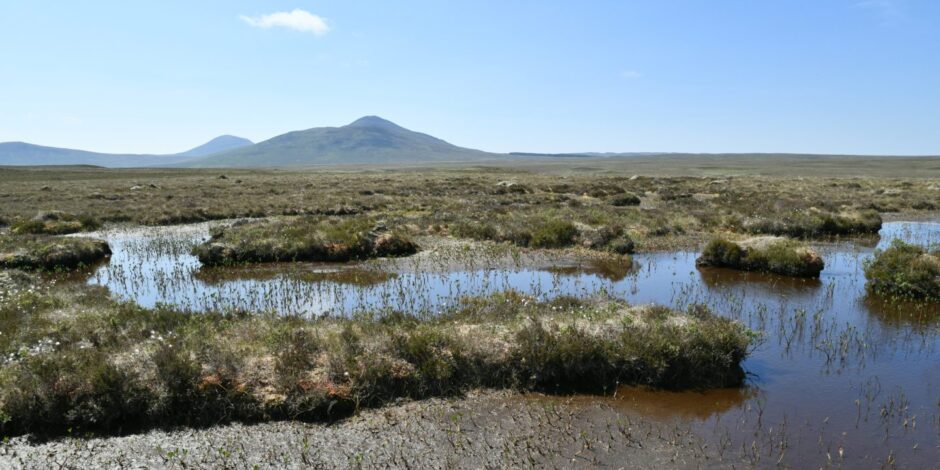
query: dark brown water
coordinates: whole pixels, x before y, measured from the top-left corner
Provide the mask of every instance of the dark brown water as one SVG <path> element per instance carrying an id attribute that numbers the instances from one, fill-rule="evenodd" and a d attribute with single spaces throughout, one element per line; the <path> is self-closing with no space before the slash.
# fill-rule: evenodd
<path id="1" fill-rule="evenodd" d="M 513 289 L 546 299 L 559 295 L 595 295 L 600 292 L 636 303 L 658 303 L 680 308 L 700 302 L 763 333 L 761 342 L 744 364 L 749 376 L 745 389 L 679 393 L 625 388 L 609 399 L 619 407 L 697 429 L 715 451 L 750 465 L 765 466 L 869 468 L 892 464 L 912 468 L 940 468 L 940 305 L 895 302 L 866 296 L 862 266 L 874 248 L 865 244 L 819 244 L 827 264 L 819 280 L 804 280 L 718 269 L 696 269 L 693 251 L 637 255 L 633 267 L 591 264 L 503 269 L 452 269 L 466 255 L 467 265 L 486 266 L 486 254 L 453 254 L 454 259 L 424 260 L 390 274 L 380 269 L 381 262 L 357 266 L 323 265 L 264 266 L 223 271 L 201 270 L 198 261 L 189 254 L 192 244 L 207 237 L 207 225 L 184 228 L 164 228 L 105 233 L 115 254 L 87 282 L 107 286 L 115 296 L 150 306 L 163 302 L 194 311 L 234 309 L 304 315 L 344 315 L 360 310 L 398 309 L 432 315 L 454 305 L 460 297 Z M 886 223 L 878 247 L 897 237 L 925 246 L 940 242 L 940 223 Z"/>

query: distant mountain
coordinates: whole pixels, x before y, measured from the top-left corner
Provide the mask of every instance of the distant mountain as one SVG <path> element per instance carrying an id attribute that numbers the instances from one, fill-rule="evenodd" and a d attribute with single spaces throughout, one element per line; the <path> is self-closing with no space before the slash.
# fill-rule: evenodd
<path id="1" fill-rule="evenodd" d="M 475 162 L 498 161 L 515 162 L 587 159 L 642 158 L 646 157 L 678 160 L 753 159 L 785 159 L 816 162 L 887 157 L 883 156 L 766 153 L 752 154 L 705 154 L 662 152 L 596 152 L 550 153 L 516 152 L 508 154 L 495 154 L 457 146 L 429 135 L 409 130 L 376 116 L 367 116 L 341 127 L 323 127 L 287 133 L 256 144 L 239 137 L 223 135 L 188 151 L 171 155 L 131 154 L 111 154 L 43 146 L 20 142 L 0 143 L 0 166 L 44 166 L 89 165 L 117 168 L 138 167 L 256 167 L 295 167 L 346 164 L 369 164 Z"/>
<path id="2" fill-rule="evenodd" d="M 253 144 L 249 140 L 238 137 L 225 135 L 217 138 L 205 144 L 183 153 L 170 155 L 134 154 L 112 154 L 43 146 L 20 142 L 12 142 L 0 143 L 0 165 L 19 166 L 80 165 L 91 165 L 107 167 L 150 167 L 174 165 L 194 158 Z"/>
<path id="3" fill-rule="evenodd" d="M 111 154 L 99 153 L 79 150 L 49 147 L 19 142 L 0 143 L 0 165 L 44 166 L 49 165 L 92 165 L 108 167 L 146 167 L 170 165 L 179 163 L 192 157 L 172 155 Z"/>
<path id="4" fill-rule="evenodd" d="M 180 153 L 175 155 L 189 157 L 201 157 L 242 147 L 253 145 L 253 142 L 247 139 L 235 136 L 227 135 L 223 135 L 212 140 L 207 143 L 185 152 Z"/>
<path id="5" fill-rule="evenodd" d="M 287 133 L 260 143 L 185 162 L 179 165 L 189 167 L 281 167 L 355 163 L 362 164 L 409 163 L 435 163 L 455 161 L 470 161 L 500 158 L 505 156 L 456 146 L 426 134 L 411 131 L 384 119 L 374 116 L 367 116 L 341 127 L 325 127 Z"/>
<path id="6" fill-rule="evenodd" d="M 590 152 L 568 153 L 544 153 L 522 152 L 510 152 L 509 155 L 516 157 L 555 158 L 612 158 L 635 157 L 642 157 L 664 155 L 669 155 L 665 152 Z"/>
<path id="7" fill-rule="evenodd" d="M 580 153 L 546 153 L 524 152 L 510 152 L 509 155 L 513 157 L 543 158 L 589 158 L 589 155 Z"/>

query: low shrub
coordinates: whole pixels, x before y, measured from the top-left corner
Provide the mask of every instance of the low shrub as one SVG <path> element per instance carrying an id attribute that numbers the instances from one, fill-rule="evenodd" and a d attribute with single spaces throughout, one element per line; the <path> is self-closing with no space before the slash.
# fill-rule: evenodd
<path id="1" fill-rule="evenodd" d="M 601 197 L 625 193 L 624 189 L 614 184 L 594 183 L 588 188 L 582 189 L 583 193 L 595 198 L 603 198 Z"/>
<path id="2" fill-rule="evenodd" d="M 732 267 L 740 266 L 746 254 L 745 249 L 735 242 L 720 238 L 717 238 L 710 241 L 704 248 L 700 257 L 696 263 L 701 266 Z"/>
<path id="3" fill-rule="evenodd" d="M 572 245 L 579 233 L 575 225 L 568 221 L 553 219 L 544 222 L 532 229 L 529 245 L 536 248 L 560 248 Z"/>
<path id="4" fill-rule="evenodd" d="M 633 254 L 635 251 L 635 243 L 628 235 L 623 235 L 611 242 L 608 246 L 609 251 L 621 255 Z"/>
<path id="5" fill-rule="evenodd" d="M 707 244 L 696 262 L 697 266 L 724 267 L 748 271 L 759 271 L 797 277 L 818 277 L 824 267 L 824 261 L 813 251 L 794 241 L 777 237 L 759 237 L 738 242 L 717 238 Z"/>
<path id="6" fill-rule="evenodd" d="M 3 428 L 15 423 L 15 428 L 23 432 L 53 430 L 59 431 L 74 428 L 90 428 L 120 430 L 125 421 L 134 419 L 143 414 L 154 398 L 145 391 L 134 377 L 111 364 L 103 353 L 92 349 L 65 351 L 57 354 L 32 356 L 4 367 L 3 396 L 2 406 Z"/>
<path id="7" fill-rule="evenodd" d="M 940 300 L 940 254 L 927 252 L 924 248 L 906 243 L 900 240 L 894 240 L 888 249 L 876 251 L 873 257 L 866 261 L 864 268 L 867 281 L 866 288 L 872 294 L 912 299 Z"/>
<path id="8" fill-rule="evenodd" d="M 574 388 L 588 388 L 612 386 L 618 381 L 611 375 L 619 373 L 623 361 L 612 344 L 585 332 L 575 329 L 562 330 L 557 325 L 545 326 L 538 322 L 531 322 L 516 333 L 514 340 L 518 346 L 514 350 L 514 362 L 519 365 L 522 379 L 532 388 L 568 391 Z"/>
<path id="9" fill-rule="evenodd" d="M 281 386 L 292 392 L 295 387 L 299 387 L 306 371 L 311 370 L 316 364 L 316 356 L 320 351 L 321 345 L 309 332 L 302 329 L 290 329 L 285 331 L 274 340 L 276 350 L 275 361 L 275 371 L 281 379 Z"/>
<path id="10" fill-rule="evenodd" d="M 453 335 L 440 329 L 426 326 L 420 326 L 412 330 L 395 335 L 392 341 L 392 345 L 395 355 L 414 367 L 414 371 L 408 394 L 416 398 L 431 396 L 451 395 L 457 393 L 478 371 L 471 365 L 472 359 L 464 357 L 464 352 L 468 349 Z"/>
<path id="11" fill-rule="evenodd" d="M 496 240 L 498 237 L 498 232 L 495 227 L 489 224 L 480 222 L 461 222 L 453 225 L 450 229 L 450 233 L 456 237 L 467 238 L 478 240 Z"/>
<path id="12" fill-rule="evenodd" d="M 640 198 L 634 194 L 626 193 L 627 194 L 622 194 L 612 197 L 608 200 L 609 204 L 616 207 L 637 206 L 641 204 Z"/>

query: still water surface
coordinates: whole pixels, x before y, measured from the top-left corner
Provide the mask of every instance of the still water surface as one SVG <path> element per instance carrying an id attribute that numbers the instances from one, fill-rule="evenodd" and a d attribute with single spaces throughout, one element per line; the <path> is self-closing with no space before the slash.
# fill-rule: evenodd
<path id="1" fill-rule="evenodd" d="M 509 269 L 487 269 L 485 256 L 468 255 L 467 269 L 454 269 L 454 260 L 397 263 L 394 270 L 381 270 L 377 262 L 353 267 L 321 264 L 277 265 L 206 271 L 189 251 L 194 244 L 208 238 L 208 224 L 181 227 L 149 228 L 103 232 L 114 252 L 109 262 L 96 270 L 87 282 L 108 287 L 114 296 L 150 307 L 162 303 L 193 311 L 220 310 L 268 311 L 306 316 L 350 314 L 358 310 L 395 309 L 432 315 L 457 303 L 460 297 L 512 289 L 543 298 L 565 295 L 587 296 L 601 292 L 637 303 L 657 303 L 680 308 L 700 302 L 763 333 L 763 342 L 744 363 L 749 382 L 744 389 L 677 393 L 624 387 L 610 401 L 618 406 L 701 430 L 712 448 L 747 456 L 748 462 L 760 465 L 818 466 L 877 467 L 894 459 L 901 467 L 940 468 L 940 305 L 892 303 L 865 295 L 863 264 L 876 247 L 859 243 L 817 244 L 827 264 L 819 280 L 803 280 L 726 270 L 695 268 L 696 252 L 636 254 L 633 267 L 569 263 L 559 266 L 534 266 L 524 263 Z M 894 237 L 925 246 L 940 243 L 940 223 L 895 222 L 885 224 L 877 248 L 884 248 Z"/>

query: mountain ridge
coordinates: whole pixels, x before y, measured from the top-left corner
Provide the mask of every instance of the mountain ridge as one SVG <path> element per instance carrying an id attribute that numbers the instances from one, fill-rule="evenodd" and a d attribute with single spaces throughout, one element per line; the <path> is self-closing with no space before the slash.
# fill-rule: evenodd
<path id="1" fill-rule="evenodd" d="M 90 165 L 115 168 L 142 167 L 237 168 L 290 167 L 353 164 L 369 164 L 478 162 L 576 159 L 604 159 L 650 157 L 695 158 L 739 157 L 744 158 L 767 158 L 782 157 L 808 159 L 835 159 L 857 157 L 880 157 L 876 155 L 799 154 L 774 152 L 760 153 L 610 152 L 537 153 L 533 152 L 492 153 L 457 146 L 436 137 L 407 129 L 395 123 L 370 114 L 340 127 L 319 127 L 288 132 L 254 144 L 247 139 L 230 135 L 219 136 L 204 144 L 184 152 L 168 155 L 136 154 L 111 154 L 44 146 L 20 142 L 0 142 L 0 166 L 39 166 Z"/>
<path id="2" fill-rule="evenodd" d="M 330 164 L 350 164 L 425 163 L 486 160 L 505 156 L 457 146 L 436 137 L 410 130 L 377 116 L 364 116 L 344 126 L 336 127 L 319 127 L 285 133 L 253 145 L 185 162 L 177 165 L 187 167 L 297 167 Z"/>

